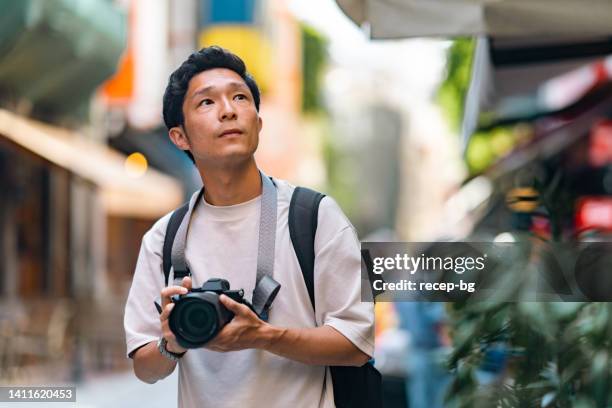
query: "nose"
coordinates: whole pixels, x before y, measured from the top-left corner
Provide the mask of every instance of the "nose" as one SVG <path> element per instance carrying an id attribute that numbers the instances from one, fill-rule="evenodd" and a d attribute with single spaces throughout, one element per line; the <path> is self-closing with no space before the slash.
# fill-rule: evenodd
<path id="1" fill-rule="evenodd" d="M 236 112 L 235 108 L 230 99 L 224 97 L 221 103 L 220 116 L 221 121 L 222 120 L 231 120 L 235 119 L 237 115 Z"/>

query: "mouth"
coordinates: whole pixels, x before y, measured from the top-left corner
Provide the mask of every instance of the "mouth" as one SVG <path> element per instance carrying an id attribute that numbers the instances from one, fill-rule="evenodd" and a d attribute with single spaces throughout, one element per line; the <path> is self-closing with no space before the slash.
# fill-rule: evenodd
<path id="1" fill-rule="evenodd" d="M 234 136 L 238 136 L 242 134 L 243 133 L 241 130 L 237 129 L 230 129 L 223 131 L 219 136 L 219 137 Z"/>

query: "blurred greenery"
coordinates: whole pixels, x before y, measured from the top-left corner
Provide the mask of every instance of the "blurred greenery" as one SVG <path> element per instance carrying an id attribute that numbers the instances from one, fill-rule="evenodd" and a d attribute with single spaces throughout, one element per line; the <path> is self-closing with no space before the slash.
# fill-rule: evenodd
<path id="1" fill-rule="evenodd" d="M 485 170 L 498 159 L 504 156 L 511 151 L 515 144 L 516 139 L 512 128 L 504 127 L 497 127 L 488 132 L 480 131 L 475 133 L 470 139 L 466 152 L 466 161 L 471 174 L 479 173 Z"/>
<path id="2" fill-rule="evenodd" d="M 485 309 L 482 304 L 453 304 L 451 313 L 455 342 L 455 348 L 449 364 L 457 372 L 448 394 L 448 405 L 452 407 L 498 406 L 503 407 L 607 407 L 612 405 L 612 303 L 539 303 L 533 302 L 505 303 L 489 303 Z M 481 370 L 487 350 L 502 342 L 509 362 L 499 380 L 491 385 L 477 384 L 477 371 Z"/>
<path id="3" fill-rule="evenodd" d="M 323 149 L 323 156 L 327 172 L 327 191 L 336 200 L 343 210 L 351 220 L 356 220 L 358 215 L 356 198 L 358 193 L 356 189 L 353 175 L 357 174 L 357 169 L 354 168 L 356 164 L 348 154 L 344 153 L 342 147 L 335 143 L 331 129 L 328 126 L 324 140 Z"/>
<path id="4" fill-rule="evenodd" d="M 303 51 L 302 60 L 302 111 L 306 113 L 316 112 L 322 110 L 321 93 L 322 83 L 322 75 L 328 58 L 327 53 L 327 40 L 313 28 L 303 23 L 300 27 L 301 31 L 302 47 Z"/>
<path id="5" fill-rule="evenodd" d="M 533 138 L 533 126 L 528 123 L 520 123 L 506 126 L 498 126 L 488 130 L 480 130 L 473 134 L 469 141 L 466 151 L 465 159 L 471 176 L 484 171 L 497 161 L 507 155 L 518 146 L 528 142 Z"/>
<path id="6" fill-rule="evenodd" d="M 446 76 L 439 88 L 437 98 L 452 128 L 458 131 L 460 128 L 463 116 L 465 100 L 470 81 L 473 57 L 476 41 L 472 38 L 458 38 L 454 40 L 447 53 L 447 61 Z"/>
<path id="7" fill-rule="evenodd" d="M 355 188 L 350 175 L 355 174 L 356 170 L 352 168 L 351 156 L 346 153 L 341 145 L 334 136 L 333 131 L 325 105 L 322 99 L 323 77 L 329 58 L 327 50 L 328 42 L 324 36 L 308 25 L 301 24 L 301 33 L 303 49 L 302 62 L 302 111 L 305 115 L 309 124 L 316 127 L 322 138 L 322 153 L 327 175 L 326 185 L 324 191 L 334 197 L 349 217 L 355 216 Z"/>
<path id="8" fill-rule="evenodd" d="M 446 399 L 449 407 L 612 407 L 612 303 L 578 302 L 507 302 L 510 296 L 522 300 L 535 286 L 540 272 L 553 265 L 548 263 L 551 247 L 558 242 L 571 250 L 553 252 L 559 257 L 559 264 L 572 268 L 576 263 L 582 247 L 562 232 L 564 220 L 571 219 L 576 196 L 560 164 L 554 161 L 535 173 L 541 176 L 523 177 L 521 185 L 533 187 L 539 194 L 543 215 L 547 215 L 551 228 L 550 241 L 539 238 L 528 232 L 512 232 L 516 242 L 513 246 L 519 253 L 500 255 L 496 261 L 506 280 L 496 276 L 498 300 L 488 302 L 468 302 L 449 304 L 453 349 L 448 365 L 456 373 Z M 492 366 L 490 356 L 496 353 L 505 361 L 494 369 L 495 380 L 489 383 L 482 381 L 482 373 Z M 560 273 L 556 268 L 551 273 Z"/>

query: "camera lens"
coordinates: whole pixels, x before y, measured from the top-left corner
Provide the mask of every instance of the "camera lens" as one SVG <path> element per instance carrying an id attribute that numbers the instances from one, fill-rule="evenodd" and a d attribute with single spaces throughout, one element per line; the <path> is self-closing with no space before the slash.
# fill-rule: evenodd
<path id="1" fill-rule="evenodd" d="M 201 345 L 205 343 L 216 334 L 218 324 L 215 310 L 211 304 L 200 299 L 190 299 L 181 304 L 180 310 L 176 311 L 179 317 L 177 323 L 178 334 L 183 337 L 186 341 L 195 345 Z"/>

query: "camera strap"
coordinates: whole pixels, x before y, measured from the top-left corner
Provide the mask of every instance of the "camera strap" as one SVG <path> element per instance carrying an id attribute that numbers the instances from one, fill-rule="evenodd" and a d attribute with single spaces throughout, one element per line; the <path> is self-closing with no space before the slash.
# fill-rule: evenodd
<path id="1" fill-rule="evenodd" d="M 262 189 L 259 234 L 256 284 L 253 291 L 252 302 L 253 309 L 262 319 L 267 321 L 269 309 L 280 288 L 280 284 L 273 279 L 277 214 L 277 190 L 271 178 L 260 171 L 262 183 Z M 171 260 L 173 275 L 173 281 L 175 285 L 180 285 L 183 277 L 191 275 L 185 256 L 185 252 L 188 229 L 193 210 L 204 195 L 204 186 L 197 196 L 191 200 L 178 228 L 172 247 Z"/>

